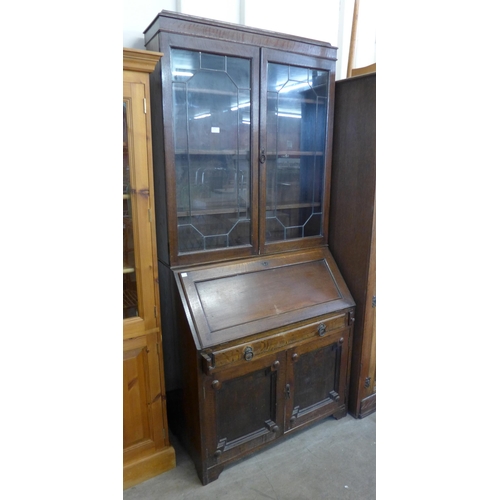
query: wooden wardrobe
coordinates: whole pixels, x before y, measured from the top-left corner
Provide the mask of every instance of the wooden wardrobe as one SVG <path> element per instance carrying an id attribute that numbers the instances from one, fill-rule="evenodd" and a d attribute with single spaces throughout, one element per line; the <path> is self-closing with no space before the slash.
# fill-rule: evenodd
<path id="1" fill-rule="evenodd" d="M 376 261 L 375 257 L 376 227 L 375 207 L 376 191 L 376 74 L 372 73 L 336 81 L 334 123 L 329 246 L 357 306 L 353 337 L 353 342 L 348 411 L 358 419 L 375 412 L 376 394 L 375 318 L 376 304 Z"/>

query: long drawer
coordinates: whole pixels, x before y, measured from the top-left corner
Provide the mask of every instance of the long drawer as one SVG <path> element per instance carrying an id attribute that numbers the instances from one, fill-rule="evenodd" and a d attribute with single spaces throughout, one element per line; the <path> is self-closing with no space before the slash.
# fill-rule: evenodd
<path id="1" fill-rule="evenodd" d="M 238 363 L 251 361 L 278 350 L 292 346 L 315 337 L 323 337 L 331 335 L 340 329 L 347 327 L 352 320 L 351 311 L 312 321 L 306 325 L 281 331 L 271 331 L 258 338 L 252 337 L 247 340 L 243 339 L 237 345 L 223 346 L 219 348 L 205 349 L 201 351 L 203 371 L 207 374 L 212 374 L 220 369 L 229 367 Z"/>

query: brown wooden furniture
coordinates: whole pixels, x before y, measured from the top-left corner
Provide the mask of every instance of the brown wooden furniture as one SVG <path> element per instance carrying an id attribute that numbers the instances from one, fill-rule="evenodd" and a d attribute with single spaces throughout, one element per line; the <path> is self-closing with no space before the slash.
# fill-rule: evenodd
<path id="1" fill-rule="evenodd" d="M 363 67 L 355 68 L 354 67 L 351 71 L 351 75 L 352 77 L 357 76 L 359 76 L 370 73 L 375 73 L 376 71 L 376 63 L 374 63 Z"/>
<path id="2" fill-rule="evenodd" d="M 332 173 L 331 206 L 329 241 L 332 253 L 357 304 L 356 322 L 354 328 L 349 411 L 353 416 L 361 418 L 375 411 L 376 398 L 375 313 L 375 300 L 376 266 L 375 255 L 376 233 L 375 201 L 376 195 L 376 73 L 336 81 L 333 169 Z"/>
<path id="3" fill-rule="evenodd" d="M 158 310 L 159 300 L 152 180 L 151 128 L 149 114 L 149 76 L 162 54 L 153 52 L 123 49 L 123 149 L 124 153 L 123 194 L 124 262 L 123 270 L 124 286 L 123 341 L 123 444 L 124 448 L 123 473 L 124 488 L 130 487 L 174 467 L 175 463 L 175 451 L 169 443 L 166 411 L 161 334 Z"/>
<path id="4" fill-rule="evenodd" d="M 346 414 L 350 343 L 355 304 L 327 247 L 336 49 L 322 42 L 162 11 L 145 31 L 146 48 L 165 54 L 151 77 L 154 169 L 162 325 L 168 324 L 165 346 L 167 370 L 169 418 L 172 428 L 190 452 L 203 485 L 217 478 L 225 465 L 329 414 L 339 418 Z"/>

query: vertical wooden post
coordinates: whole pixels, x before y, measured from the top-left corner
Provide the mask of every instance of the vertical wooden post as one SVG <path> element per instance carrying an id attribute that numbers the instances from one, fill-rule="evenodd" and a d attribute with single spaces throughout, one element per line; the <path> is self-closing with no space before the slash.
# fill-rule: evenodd
<path id="1" fill-rule="evenodd" d="M 352 70 L 355 52 L 356 46 L 357 28 L 358 18 L 359 4 L 359 0 L 354 0 L 354 5 L 352 25 L 349 52 L 347 71 L 347 76 L 348 78 L 352 76 Z"/>

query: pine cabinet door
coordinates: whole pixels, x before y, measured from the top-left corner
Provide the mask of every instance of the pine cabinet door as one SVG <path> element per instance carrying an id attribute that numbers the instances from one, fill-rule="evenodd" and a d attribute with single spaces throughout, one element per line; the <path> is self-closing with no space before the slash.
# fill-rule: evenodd
<path id="1" fill-rule="evenodd" d="M 123 270 L 124 292 L 124 337 L 129 338 L 141 335 L 152 329 L 157 328 L 155 284 L 156 275 L 155 246 L 153 227 L 153 216 L 151 200 L 151 186 L 150 173 L 147 167 L 150 156 L 149 146 L 146 140 L 148 133 L 148 115 L 144 112 L 147 93 L 147 80 L 143 82 L 137 81 L 124 81 L 123 88 L 123 134 L 124 152 L 123 177 Z M 124 72 L 124 77 L 139 79 L 134 72 Z"/>
<path id="2" fill-rule="evenodd" d="M 165 441 L 162 408 L 163 403 L 161 390 L 157 334 L 153 333 L 148 335 L 124 341 L 123 380 L 123 421 L 124 463 L 138 459 L 164 446 Z"/>

